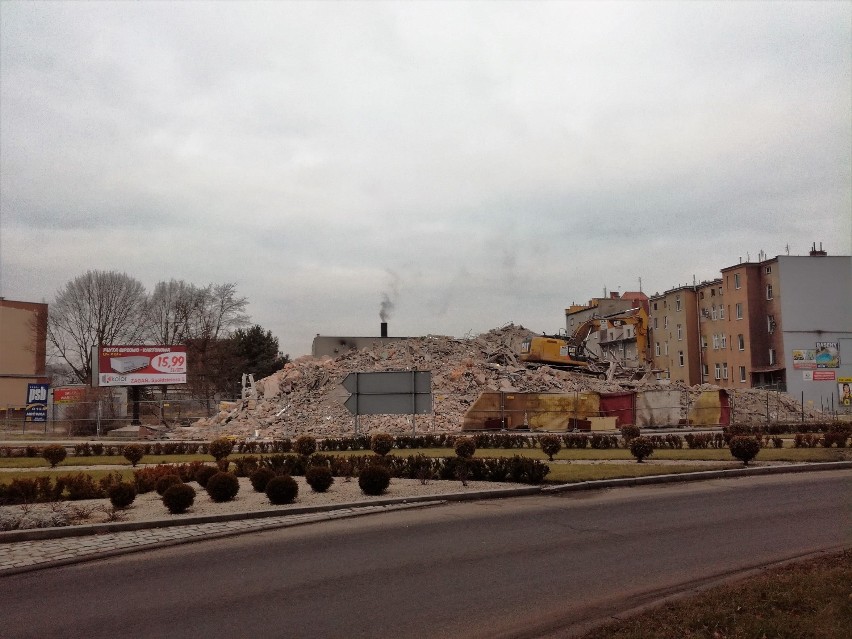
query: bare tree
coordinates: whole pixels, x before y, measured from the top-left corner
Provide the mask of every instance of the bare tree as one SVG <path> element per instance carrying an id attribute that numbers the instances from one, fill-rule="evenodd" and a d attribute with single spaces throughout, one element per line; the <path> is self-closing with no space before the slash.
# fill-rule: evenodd
<path id="1" fill-rule="evenodd" d="M 237 295 L 235 283 L 211 284 L 199 290 L 189 323 L 187 344 L 190 367 L 188 373 L 190 385 L 197 396 L 203 396 L 208 406 L 217 392 L 225 392 L 229 388 L 233 389 L 240 372 L 238 362 L 234 355 L 230 336 L 233 331 L 249 324 L 249 317 L 245 312 L 248 299 Z"/>
<path id="2" fill-rule="evenodd" d="M 158 282 L 148 300 L 146 311 L 146 335 L 153 343 L 166 345 L 175 344 L 183 344 L 191 337 L 190 332 L 192 326 L 196 323 L 193 317 L 197 310 L 202 307 L 201 300 L 204 290 L 182 280 L 172 280 L 168 282 Z"/>
<path id="3" fill-rule="evenodd" d="M 126 274 L 113 271 L 89 271 L 69 282 L 57 292 L 56 299 L 49 308 L 47 337 L 56 354 L 70 366 L 79 382 L 87 383 L 91 382 L 92 364 L 92 347 L 99 344 L 133 343 L 140 339 L 143 333 L 146 299 L 144 286 L 140 282 Z"/>

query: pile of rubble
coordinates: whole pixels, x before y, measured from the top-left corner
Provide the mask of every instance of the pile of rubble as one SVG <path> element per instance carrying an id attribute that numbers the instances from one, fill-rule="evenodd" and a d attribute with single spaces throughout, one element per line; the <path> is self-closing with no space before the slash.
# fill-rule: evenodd
<path id="1" fill-rule="evenodd" d="M 393 434 L 433 432 L 454 432 L 460 430 L 464 413 L 484 391 L 521 392 L 560 392 L 591 391 L 604 393 L 624 391 L 624 385 L 577 373 L 557 370 L 546 366 L 530 369 L 518 360 L 521 342 L 533 333 L 522 326 L 510 324 L 474 337 L 458 338 L 431 335 L 386 343 L 375 342 L 371 347 L 345 353 L 334 359 L 302 357 L 290 362 L 280 371 L 256 382 L 250 397 L 208 419 L 202 419 L 189 428 L 181 428 L 173 436 L 207 439 L 225 434 L 266 438 L 292 437 L 305 433 L 321 436 L 352 435 L 355 431 L 355 418 L 342 404 L 349 395 L 340 384 L 349 373 L 409 370 L 430 370 L 432 374 L 433 413 L 429 415 L 405 416 L 359 416 L 359 432 L 388 432 Z M 755 398 L 751 412 L 748 399 L 743 400 L 742 414 L 763 415 L 756 407 L 765 405 L 763 396 Z M 633 382 L 634 386 L 646 389 L 654 388 L 658 383 Z M 684 388 L 684 397 L 704 387 Z M 679 388 L 673 384 L 659 387 L 671 389 Z"/>

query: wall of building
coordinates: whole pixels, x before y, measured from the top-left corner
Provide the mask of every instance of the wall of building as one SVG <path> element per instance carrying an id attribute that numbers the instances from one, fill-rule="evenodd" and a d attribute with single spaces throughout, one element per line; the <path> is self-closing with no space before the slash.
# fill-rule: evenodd
<path id="1" fill-rule="evenodd" d="M 787 382 L 787 393 L 800 400 L 804 393 L 805 402 L 812 402 L 815 407 L 838 407 L 840 403 L 839 387 L 842 379 L 852 378 L 852 278 L 852 256 L 779 256 L 777 260 L 779 282 L 781 293 L 779 314 L 783 319 L 780 330 Z M 837 368 L 824 368 L 808 369 L 793 361 L 792 350 L 815 350 L 817 342 L 838 343 L 841 366 Z"/>
<path id="2" fill-rule="evenodd" d="M 698 329 L 696 290 L 691 286 L 683 286 L 652 297 L 650 303 L 652 317 L 650 319 L 652 330 L 651 336 L 653 364 L 655 369 L 662 371 L 661 376 L 691 385 L 700 383 L 700 359 Z"/>
<path id="3" fill-rule="evenodd" d="M 45 383 L 47 314 L 48 308 L 47 304 L 34 303 L 0 299 L 0 410 L 10 407 L 19 407 L 25 404 L 28 383 Z"/>

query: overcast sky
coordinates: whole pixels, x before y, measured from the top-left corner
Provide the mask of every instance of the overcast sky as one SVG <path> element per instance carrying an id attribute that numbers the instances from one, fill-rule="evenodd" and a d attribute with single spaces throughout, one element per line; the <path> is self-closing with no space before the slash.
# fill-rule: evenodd
<path id="1" fill-rule="evenodd" d="M 49 303 L 63 284 L 90 269 L 125 271 L 147 287 L 175 277 L 196 284 L 236 282 L 254 322 L 272 331 L 291 357 L 309 353 L 313 335 L 377 335 L 383 298 L 391 302 L 390 335 L 479 333 L 511 322 L 551 333 L 564 325 L 564 307 L 613 290 L 654 292 L 717 276 L 720 269 L 759 254 L 805 254 L 816 240 L 831 254 L 850 254 L 852 245 L 852 2 L 630 2 L 626 3 L 530 2 L 3 2 L 0 14 L 0 297 Z"/>

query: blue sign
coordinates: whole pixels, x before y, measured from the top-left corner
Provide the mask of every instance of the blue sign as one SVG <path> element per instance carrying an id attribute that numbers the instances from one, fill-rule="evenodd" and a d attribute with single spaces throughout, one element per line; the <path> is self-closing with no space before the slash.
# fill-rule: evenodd
<path id="1" fill-rule="evenodd" d="M 32 422 L 47 422 L 47 408 L 49 388 L 49 384 L 28 384 L 25 419 Z"/>

